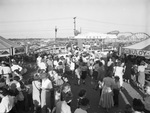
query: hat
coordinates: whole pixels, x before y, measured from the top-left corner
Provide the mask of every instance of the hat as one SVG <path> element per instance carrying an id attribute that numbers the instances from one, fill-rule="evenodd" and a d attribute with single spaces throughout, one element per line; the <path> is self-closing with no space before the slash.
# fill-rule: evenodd
<path id="1" fill-rule="evenodd" d="M 33 77 L 34 80 L 39 80 L 40 78 L 39 74 L 37 73 L 35 73 Z"/>
<path id="2" fill-rule="evenodd" d="M 48 76 L 49 75 L 45 72 L 47 71 L 43 69 L 39 69 L 38 72 L 41 79 L 47 78 Z"/>
<path id="3" fill-rule="evenodd" d="M 140 65 L 144 65 L 146 63 L 143 61 L 141 61 Z"/>

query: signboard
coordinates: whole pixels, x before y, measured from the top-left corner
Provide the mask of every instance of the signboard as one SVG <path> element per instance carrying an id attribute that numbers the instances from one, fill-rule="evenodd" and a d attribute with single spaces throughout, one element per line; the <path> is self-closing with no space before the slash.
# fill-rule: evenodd
<path id="1" fill-rule="evenodd" d="M 130 49 L 122 48 L 122 53 L 130 54 L 131 55 L 142 56 L 149 57 L 150 55 L 150 51 L 142 50 Z"/>
<path id="2" fill-rule="evenodd" d="M 27 53 L 26 52 L 26 48 L 24 47 L 16 47 L 18 48 L 14 48 L 14 55 L 21 54 Z"/>
<path id="3" fill-rule="evenodd" d="M 0 52 L 0 57 L 7 56 L 11 55 L 10 49 L 1 49 Z"/>

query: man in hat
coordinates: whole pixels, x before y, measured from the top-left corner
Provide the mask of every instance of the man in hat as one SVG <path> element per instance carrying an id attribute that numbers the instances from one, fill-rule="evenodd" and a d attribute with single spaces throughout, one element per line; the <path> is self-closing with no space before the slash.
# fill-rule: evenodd
<path id="1" fill-rule="evenodd" d="M 35 73 L 34 76 L 32 83 L 32 97 L 34 106 L 34 110 L 36 113 L 39 109 L 40 110 L 41 103 L 40 92 L 41 94 L 41 90 L 40 87 L 41 89 L 41 84 L 40 77 L 39 73 Z"/>
<path id="2" fill-rule="evenodd" d="M 41 105 L 42 113 L 47 113 L 47 109 L 48 110 L 52 111 L 51 110 L 52 105 L 51 100 L 51 90 L 53 89 L 52 82 L 49 80 L 48 75 L 46 72 L 46 70 L 42 69 L 39 70 L 39 72 L 42 80 L 41 91 L 42 89 L 41 94 Z"/>

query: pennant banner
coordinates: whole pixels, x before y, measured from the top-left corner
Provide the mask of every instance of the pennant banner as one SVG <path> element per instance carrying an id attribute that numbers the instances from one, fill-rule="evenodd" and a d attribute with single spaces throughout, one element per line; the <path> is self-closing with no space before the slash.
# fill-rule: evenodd
<path id="1" fill-rule="evenodd" d="M 10 49 L 1 49 L 0 52 L 0 57 L 8 56 L 11 55 Z"/>
<path id="2" fill-rule="evenodd" d="M 16 47 L 18 48 L 14 48 L 13 53 L 13 55 L 22 54 L 26 53 L 26 48 L 24 47 Z"/>

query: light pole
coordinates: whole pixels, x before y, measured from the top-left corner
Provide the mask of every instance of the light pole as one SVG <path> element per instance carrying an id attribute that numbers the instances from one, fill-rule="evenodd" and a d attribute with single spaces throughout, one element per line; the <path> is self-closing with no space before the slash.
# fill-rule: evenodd
<path id="1" fill-rule="evenodd" d="M 56 25 L 55 28 L 55 40 L 57 37 L 57 30 L 58 30 Z"/>
<path id="2" fill-rule="evenodd" d="M 72 18 L 74 19 L 74 34 L 75 36 L 76 28 L 76 17 Z"/>

